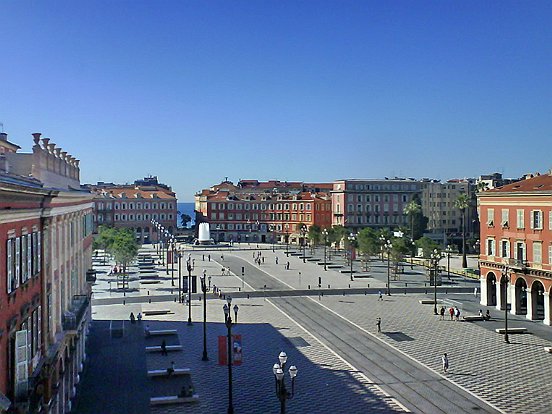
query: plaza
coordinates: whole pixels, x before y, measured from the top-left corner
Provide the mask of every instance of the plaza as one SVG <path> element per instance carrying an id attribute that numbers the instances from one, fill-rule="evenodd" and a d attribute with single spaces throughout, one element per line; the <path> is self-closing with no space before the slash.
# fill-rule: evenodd
<path id="1" fill-rule="evenodd" d="M 492 321 L 470 322 L 443 320 L 433 314 L 433 306 L 419 302 L 433 297 L 433 288 L 428 286 L 425 269 L 420 266 L 405 266 L 405 273 L 391 283 L 391 295 L 379 300 L 379 292 L 386 292 L 387 263 L 375 259 L 366 273 L 354 262 L 354 281 L 343 271 L 348 267 L 338 255 L 331 259 L 338 267 L 325 271 L 317 262 L 305 260 L 293 249 L 288 256 L 282 246 L 243 244 L 229 249 L 186 249 L 181 252 L 195 264 L 192 274 L 198 276 L 205 270 L 211 286 L 207 302 L 207 361 L 202 361 L 203 305 L 199 292 L 192 295 L 191 310 L 193 325 L 187 325 L 188 304 L 178 302 L 178 269 L 168 275 L 164 266 L 158 264 L 159 283 L 145 285 L 131 279 L 127 289 L 117 289 L 113 281 L 109 287 L 108 273 L 98 273 L 92 301 L 93 320 L 89 340 L 91 345 L 76 405 L 76 413 L 136 411 L 140 413 L 183 412 L 211 413 L 226 412 L 228 404 L 227 366 L 218 364 L 217 337 L 227 335 L 222 307 L 228 294 L 239 307 L 238 320 L 232 331 L 242 337 L 243 363 L 233 367 L 233 412 L 250 413 L 279 413 L 280 404 L 274 390 L 272 366 L 281 350 L 287 352 L 289 365 L 298 367 L 294 398 L 287 402 L 287 412 L 315 413 L 336 412 L 408 412 L 431 413 L 482 412 L 549 413 L 552 396 L 546 384 L 552 374 L 549 361 L 552 356 L 542 349 L 552 343 L 549 327 L 517 316 L 509 317 L 510 327 L 527 327 L 529 334 L 512 336 L 510 345 L 494 330 L 503 326 L 502 313 L 490 307 Z M 172 360 L 178 368 L 188 368 L 198 401 L 194 403 L 150 407 L 149 400 L 155 391 L 146 371 L 167 369 Z M 438 301 L 461 308 L 462 315 L 475 315 L 480 308 L 479 298 L 473 295 L 478 282 L 453 275 L 451 279 L 438 288 Z M 175 329 L 183 351 L 170 352 L 168 356 L 145 352 L 144 327 L 147 323 L 150 329 Z M 131 324 L 128 315 L 163 309 L 169 314 L 145 316 L 141 323 Z M 123 337 L 112 337 L 113 321 L 125 326 Z M 445 375 L 441 369 L 441 354 L 449 354 L 450 369 Z M 154 246 L 144 245 L 140 253 L 156 256 Z M 95 261 L 98 272 L 108 272 L 110 265 Z M 381 319 L 381 333 L 376 332 L 377 317 Z M 310 260 L 321 256 L 308 252 Z M 255 260 L 264 257 L 259 266 Z"/>

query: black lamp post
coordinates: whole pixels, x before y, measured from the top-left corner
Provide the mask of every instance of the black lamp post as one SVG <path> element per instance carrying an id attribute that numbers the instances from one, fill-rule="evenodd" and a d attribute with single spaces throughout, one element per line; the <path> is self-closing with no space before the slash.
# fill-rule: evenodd
<path id="1" fill-rule="evenodd" d="M 505 325 L 504 337 L 504 341 L 509 344 L 510 343 L 508 333 L 508 285 L 510 280 L 509 273 L 509 268 L 505 266 L 505 270 L 502 274 L 503 277 L 501 282 L 503 290 L 504 299 Z"/>
<path id="2" fill-rule="evenodd" d="M 448 245 L 447 246 L 445 250 L 445 251 L 447 258 L 447 276 L 450 281 L 450 257 L 453 251 L 452 246 Z"/>
<path id="3" fill-rule="evenodd" d="M 179 303 L 182 303 L 182 279 L 181 262 L 182 254 L 180 250 L 179 250 L 177 254 L 178 260 L 178 283 Z"/>
<path id="4" fill-rule="evenodd" d="M 176 250 L 176 240 L 173 235 L 171 238 L 172 255 L 171 260 L 171 286 L 175 286 L 174 281 L 174 269 Z"/>
<path id="5" fill-rule="evenodd" d="M 385 245 L 387 241 L 385 236 L 383 235 L 381 235 L 379 239 L 381 247 L 381 261 L 384 262 L 384 251 Z"/>
<path id="6" fill-rule="evenodd" d="M 353 257 L 354 247 L 354 243 L 356 239 L 356 236 L 351 232 L 349 236 L 348 235 L 348 239 L 350 246 L 350 280 L 353 281 L 354 281 L 353 274 Z"/>
<path id="7" fill-rule="evenodd" d="M 430 272 L 434 273 L 433 274 L 434 296 L 434 314 L 438 316 L 437 305 L 437 282 L 438 264 L 442 257 L 440 252 L 436 249 L 435 248 L 433 252 L 430 256 L 431 266 Z"/>
<path id="8" fill-rule="evenodd" d="M 392 245 L 391 241 L 387 240 L 386 240 L 382 250 L 382 257 L 383 255 L 383 251 L 384 249 L 387 253 L 387 295 L 391 297 L 390 280 L 390 260 Z"/>
<path id="9" fill-rule="evenodd" d="M 307 229 L 306 225 L 303 225 L 300 230 L 300 232 L 302 236 L 303 257 L 303 263 L 306 263 L 306 254 L 305 250 L 306 246 L 306 241 Z"/>
<path id="10" fill-rule="evenodd" d="M 232 299 L 229 295 L 227 298 L 227 303 L 223 307 L 225 318 L 225 324 L 227 328 L 227 346 L 228 378 L 228 407 L 227 414 L 233 414 L 232 389 L 232 337 L 231 329 L 233 325 L 231 314 L 231 305 Z"/>
<path id="11" fill-rule="evenodd" d="M 289 224 L 285 224 L 285 228 L 286 246 L 286 256 L 289 256 Z"/>
<path id="12" fill-rule="evenodd" d="M 188 282 L 187 291 L 189 315 L 187 324 L 190 326 L 192 325 L 191 308 L 192 297 L 191 294 L 192 294 L 191 289 L 192 267 L 192 263 L 191 254 L 188 254 L 187 264 L 188 276 Z"/>
<path id="13" fill-rule="evenodd" d="M 325 227 L 322 231 L 322 234 L 324 238 L 324 270 L 327 271 L 326 255 L 327 249 L 327 242 L 328 232 L 326 228 Z"/>
<path id="14" fill-rule="evenodd" d="M 291 392 L 287 391 L 285 383 L 285 376 L 284 372 L 287 359 L 286 353 L 282 351 L 278 356 L 279 362 L 273 365 L 273 372 L 275 379 L 276 391 L 276 395 L 280 402 L 280 413 L 285 414 L 285 409 L 286 401 L 294 397 L 294 387 L 295 379 L 298 369 L 294 366 L 289 367 L 289 373 L 291 380 Z"/>
<path id="15" fill-rule="evenodd" d="M 169 265 L 168 261 L 169 255 L 169 249 L 170 241 L 169 234 L 168 230 L 165 230 L 166 244 L 165 242 L 166 248 L 166 275 L 170 274 L 169 273 L 168 265 Z"/>
<path id="16" fill-rule="evenodd" d="M 202 361 L 208 361 L 207 349 L 206 342 L 207 342 L 206 335 L 207 337 L 206 330 L 206 295 L 207 291 L 206 278 L 206 270 L 204 269 L 202 273 L 201 280 L 201 287 L 203 294 L 203 350 Z"/>

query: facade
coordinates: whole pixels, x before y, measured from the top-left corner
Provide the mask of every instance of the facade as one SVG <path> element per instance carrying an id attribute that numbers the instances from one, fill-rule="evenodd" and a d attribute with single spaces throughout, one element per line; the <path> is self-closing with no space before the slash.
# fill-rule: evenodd
<path id="1" fill-rule="evenodd" d="M 470 205 L 465 214 L 465 221 L 466 239 L 477 241 L 479 232 L 479 224 L 475 199 L 475 187 L 473 179 L 453 179 L 443 182 L 437 180 L 421 179 L 421 202 L 423 215 L 428 218 L 427 233 L 424 235 L 436 241 L 444 246 L 451 244 L 456 244 L 461 247 L 462 233 L 462 214 L 460 210 L 454 206 L 460 195 L 466 195 L 470 201 Z M 468 251 L 476 250 L 477 246 L 473 244 L 467 246 Z"/>
<path id="2" fill-rule="evenodd" d="M 511 314 L 523 315 L 532 320 L 541 320 L 549 326 L 552 318 L 551 294 L 552 286 L 552 176 L 550 172 L 543 175 L 538 175 L 494 189 L 478 193 L 481 222 L 481 252 L 480 256 L 481 282 L 481 304 L 495 306 L 499 309 L 505 309 L 506 303 L 511 304 Z"/>
<path id="3" fill-rule="evenodd" d="M 420 195 L 421 189 L 421 182 L 411 179 L 387 179 L 377 180 L 348 179 L 335 181 L 331 192 L 332 206 L 332 225 L 340 225 L 353 230 L 359 230 L 364 227 L 381 228 L 394 228 L 408 225 L 408 219 L 404 212 L 404 208 L 413 198 L 415 194 Z"/>
<path id="4" fill-rule="evenodd" d="M 141 244 L 157 241 L 157 234 L 151 220 L 157 221 L 172 233 L 177 227 L 178 216 L 176 195 L 168 186 L 158 183 L 157 177 L 147 177 L 142 180 L 138 180 L 132 185 L 117 185 L 110 183 L 99 183 L 90 187 L 94 195 L 94 222 L 95 228 L 103 224 L 116 227 L 126 227 L 134 230 Z"/>
<path id="5" fill-rule="evenodd" d="M 0 263 L 0 382 L 1 401 L 8 402 L 0 408 L 15 413 L 47 413 L 58 414 L 69 412 L 86 356 L 86 336 L 90 315 L 90 289 L 85 278 L 91 265 L 92 245 L 92 195 L 79 190 L 79 162 L 45 138 L 41 146 L 40 134 L 34 134 L 33 153 L 4 152 L 0 157 L 0 253 L 3 257 Z"/>
<path id="6" fill-rule="evenodd" d="M 243 180 L 236 185 L 227 180 L 219 184 L 195 194 L 196 223 L 206 222 L 210 224 L 212 238 L 218 241 L 251 242 L 299 242 L 301 225 L 306 225 L 308 229 L 312 224 L 323 228 L 331 226 L 331 198 L 328 194 L 332 184 L 324 183 L 314 184 L 294 182 Z"/>
<path id="7" fill-rule="evenodd" d="M 477 179 L 476 184 L 479 189 L 484 191 L 485 190 L 497 188 L 501 187 L 505 185 L 513 183 L 522 180 L 519 178 L 503 178 L 502 174 L 498 173 L 494 173 L 492 174 L 482 175 Z"/>

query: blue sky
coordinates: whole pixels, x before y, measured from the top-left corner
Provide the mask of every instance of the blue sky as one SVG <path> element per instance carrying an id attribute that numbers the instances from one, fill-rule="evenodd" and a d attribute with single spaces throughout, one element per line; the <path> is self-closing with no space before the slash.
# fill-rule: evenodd
<path id="1" fill-rule="evenodd" d="M 325 181 L 344 178 L 377 178 L 387 176 L 430 177 L 443 179 L 467 177 L 498 171 L 509 177 L 552 168 L 552 2 L 548 1 L 231 1 L 0 1 L 0 52 L 0 121 L 13 142 L 30 151 L 33 132 L 40 132 L 81 160 L 82 182 L 110 181 L 127 182 L 151 174 L 173 187 L 182 201 L 191 201 L 195 192 L 227 178 L 234 181 L 239 179 Z"/>

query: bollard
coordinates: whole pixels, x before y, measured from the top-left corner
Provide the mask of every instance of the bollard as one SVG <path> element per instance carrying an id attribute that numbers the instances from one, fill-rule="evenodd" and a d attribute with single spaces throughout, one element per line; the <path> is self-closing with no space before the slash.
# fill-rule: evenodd
<path id="1" fill-rule="evenodd" d="M 171 289 L 170 292 L 171 296 L 173 293 L 173 289 Z"/>
<path id="2" fill-rule="evenodd" d="M 408 283 L 405 283 L 405 287 L 407 288 L 408 287 Z"/>
<path id="3" fill-rule="evenodd" d="M 174 301 L 176 304 L 177 299 L 175 296 Z"/>
<path id="4" fill-rule="evenodd" d="M 324 292 L 321 292 L 321 295 L 324 296 Z"/>
<path id="5" fill-rule="evenodd" d="M 240 293 L 241 291 L 241 287 L 238 287 L 239 291 Z"/>
<path id="6" fill-rule="evenodd" d="M 448 294 L 448 289 L 446 289 L 445 292 L 445 294 Z"/>
<path id="7" fill-rule="evenodd" d="M 309 291 L 311 288 L 311 286 L 309 284 L 308 287 Z"/>
<path id="8" fill-rule="evenodd" d="M 345 296 L 345 291 L 343 291 L 343 296 Z"/>
<path id="9" fill-rule="evenodd" d="M 425 294 L 427 294 L 427 288 L 425 291 Z"/>
<path id="10" fill-rule="evenodd" d="M 148 289 L 147 293 L 148 297 L 150 295 L 150 291 Z"/>
<path id="11" fill-rule="evenodd" d="M 126 300 L 123 300 L 123 305 L 126 305 Z"/>
<path id="12" fill-rule="evenodd" d="M 328 289 L 330 289 L 330 284 L 328 284 Z"/>
<path id="13" fill-rule="evenodd" d="M 247 297 L 247 299 L 250 299 L 250 296 L 248 292 Z"/>
<path id="14" fill-rule="evenodd" d="M 367 295 L 367 293 L 368 292 L 364 291 L 364 295 Z"/>
<path id="15" fill-rule="evenodd" d="M 405 287 L 404 293 L 406 296 L 407 292 L 406 288 Z"/>
<path id="16" fill-rule="evenodd" d="M 148 301 L 148 303 L 151 303 L 151 298 L 149 298 Z"/>
<path id="17" fill-rule="evenodd" d="M 351 288 L 351 285 L 349 283 L 348 287 Z"/>
<path id="18" fill-rule="evenodd" d="M 367 287 L 370 288 L 370 284 L 368 282 Z"/>

